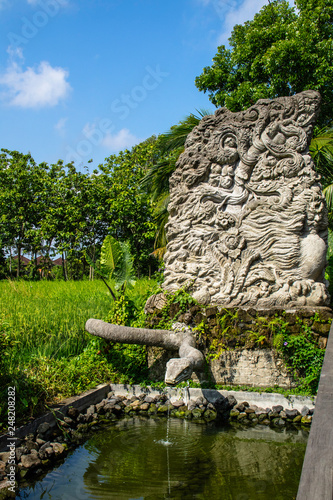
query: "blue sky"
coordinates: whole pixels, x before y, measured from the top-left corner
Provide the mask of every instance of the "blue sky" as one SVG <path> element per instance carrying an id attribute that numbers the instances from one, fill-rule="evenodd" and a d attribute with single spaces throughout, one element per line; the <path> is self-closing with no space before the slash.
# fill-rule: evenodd
<path id="1" fill-rule="evenodd" d="M 252 18 L 269 0 L 0 0 L 0 147 L 25 153 L 30 151 L 36 162 L 54 163 L 62 158 L 66 163 L 73 160 L 80 169 L 92 158 L 91 170 L 111 154 L 130 147 L 152 135 L 163 133 L 189 113 L 202 108 L 215 111 L 207 95 L 197 90 L 193 80 L 210 64 L 219 44 L 226 44 L 234 25 Z"/>

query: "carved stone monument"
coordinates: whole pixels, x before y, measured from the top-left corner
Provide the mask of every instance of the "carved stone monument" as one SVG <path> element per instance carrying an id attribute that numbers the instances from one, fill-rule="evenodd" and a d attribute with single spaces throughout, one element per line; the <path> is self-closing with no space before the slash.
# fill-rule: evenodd
<path id="1" fill-rule="evenodd" d="M 313 91 L 306 91 L 293 96 L 259 101 L 246 111 L 233 113 L 225 108 L 218 109 L 214 115 L 204 117 L 188 136 L 184 151 L 170 180 L 169 220 L 167 226 L 168 247 L 165 256 L 165 277 L 164 288 L 169 291 L 178 289 L 186 284 L 191 284 L 193 296 L 201 303 L 255 308 L 321 306 L 328 304 L 328 296 L 324 278 L 327 242 L 327 213 L 319 179 L 308 151 L 314 124 L 319 111 L 320 95 Z"/>

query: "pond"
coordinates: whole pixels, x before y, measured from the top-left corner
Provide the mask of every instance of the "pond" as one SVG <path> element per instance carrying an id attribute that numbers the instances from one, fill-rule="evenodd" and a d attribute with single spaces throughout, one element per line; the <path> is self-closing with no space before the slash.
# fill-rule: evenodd
<path id="1" fill-rule="evenodd" d="M 308 432 L 300 430 L 276 430 L 258 425 L 252 428 L 229 426 L 219 426 L 215 423 L 203 424 L 188 420 L 135 417 L 123 419 L 96 433 L 83 445 L 71 452 L 62 464 L 33 485 L 21 489 L 17 498 L 24 499 L 78 500 L 82 499 L 103 500 L 213 499 L 234 500 L 290 500 L 296 497 L 307 440 Z"/>

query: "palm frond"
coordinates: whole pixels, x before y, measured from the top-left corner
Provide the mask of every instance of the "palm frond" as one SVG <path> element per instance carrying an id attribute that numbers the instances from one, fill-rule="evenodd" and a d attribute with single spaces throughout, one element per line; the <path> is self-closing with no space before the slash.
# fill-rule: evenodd
<path id="1" fill-rule="evenodd" d="M 166 233 L 165 227 L 168 221 L 169 214 L 167 209 L 169 200 L 169 196 L 166 196 L 160 203 L 158 210 L 156 213 L 155 219 L 157 223 L 157 229 L 155 237 L 154 247 L 155 251 L 157 249 L 166 247 L 167 242 Z"/>
<path id="2" fill-rule="evenodd" d="M 160 136 L 159 141 L 162 154 L 168 153 L 174 150 L 179 148 L 183 148 L 188 134 L 192 131 L 195 126 L 197 126 L 202 118 L 210 113 L 206 110 L 196 110 L 198 115 L 191 114 L 189 115 L 179 122 L 179 124 L 172 127 L 164 134 Z"/>
<path id="3" fill-rule="evenodd" d="M 333 184 L 331 184 L 324 188 L 323 193 L 325 197 L 327 206 L 329 212 L 333 212 Z"/>
<path id="4" fill-rule="evenodd" d="M 321 175 L 322 179 L 322 183 L 325 187 L 333 183 L 333 127 L 321 129 L 313 138 L 310 144 L 309 151 L 315 164 L 317 172 Z"/>
<path id="5" fill-rule="evenodd" d="M 165 193 L 169 191 L 169 179 L 176 167 L 176 162 L 180 153 L 179 154 L 175 154 L 167 158 L 161 160 L 151 167 L 147 173 L 143 178 L 140 185 L 150 196 L 153 202 L 157 200 L 160 196 L 164 196 L 164 192 Z"/>

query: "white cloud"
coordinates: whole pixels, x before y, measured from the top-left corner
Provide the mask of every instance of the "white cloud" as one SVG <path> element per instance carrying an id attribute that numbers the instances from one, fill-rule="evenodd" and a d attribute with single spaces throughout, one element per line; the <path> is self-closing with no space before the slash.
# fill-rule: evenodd
<path id="1" fill-rule="evenodd" d="M 65 130 L 66 123 L 68 119 L 68 117 L 62 117 L 64 118 L 60 118 L 56 124 L 54 125 L 54 129 L 62 135 L 64 135 L 63 134 Z"/>
<path id="2" fill-rule="evenodd" d="M 218 37 L 217 41 L 218 45 L 222 44 L 227 45 L 233 27 L 237 24 L 243 24 L 245 21 L 252 20 L 254 16 L 264 5 L 268 5 L 267 0 L 197 0 L 203 7 L 207 7 L 209 5 L 214 8 L 215 12 L 222 22 L 222 31 Z M 290 6 L 294 6 L 294 0 L 289 0 Z"/>
<path id="3" fill-rule="evenodd" d="M 114 152 L 130 148 L 142 141 L 143 140 L 138 138 L 132 134 L 130 132 L 127 128 L 122 128 L 119 132 L 115 134 L 107 133 L 103 139 L 102 144 L 104 146 L 111 151 Z"/>
<path id="4" fill-rule="evenodd" d="M 24 60 L 23 51 L 21 47 L 14 47 L 10 45 L 7 49 L 7 53 L 9 54 L 9 59 L 12 61 L 16 60 L 14 59 Z"/>
<path id="5" fill-rule="evenodd" d="M 265 5 L 267 5 L 267 0 L 245 0 L 240 4 L 237 5 L 236 1 L 227 2 L 228 11 L 224 13 L 224 22 L 223 31 L 220 35 L 218 40 L 218 44 L 227 44 L 233 28 L 236 24 L 242 24 L 248 20 L 252 20 L 255 14 Z M 220 7 L 223 1 L 219 0 L 214 1 L 216 10 Z"/>
<path id="6" fill-rule="evenodd" d="M 58 67 L 53 68 L 47 61 L 42 61 L 36 69 L 29 67 L 24 71 L 17 63 L 13 63 L 9 66 L 4 74 L 0 76 L 0 84 L 8 88 L 3 92 L 1 97 L 7 101 L 9 105 L 26 108 L 34 108 L 57 105 L 59 101 L 67 97 L 71 90 L 71 86 L 66 80 L 69 74 L 65 69 Z"/>

